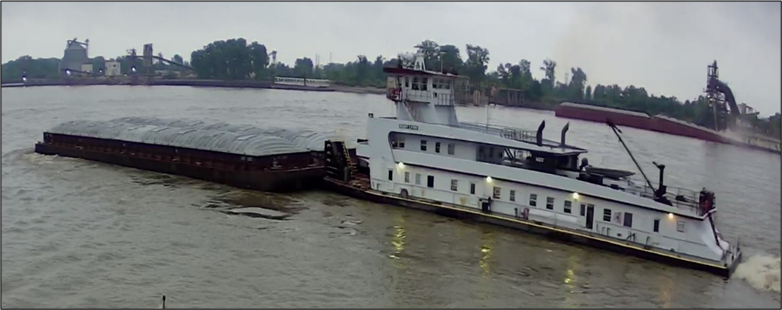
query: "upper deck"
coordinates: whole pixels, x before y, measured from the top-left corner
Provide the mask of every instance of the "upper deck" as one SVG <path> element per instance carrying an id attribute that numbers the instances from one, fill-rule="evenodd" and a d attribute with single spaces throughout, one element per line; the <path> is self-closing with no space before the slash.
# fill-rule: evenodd
<path id="1" fill-rule="evenodd" d="M 402 132 L 417 135 L 421 135 L 491 145 L 555 156 L 566 156 L 587 153 L 588 150 L 546 139 L 541 139 L 541 143 L 537 144 L 537 132 L 518 128 L 465 122 L 459 122 L 454 125 L 421 123 L 402 120 L 395 117 L 382 117 L 373 119 L 370 123 L 380 122 L 384 124 L 373 129 L 391 132 Z"/>

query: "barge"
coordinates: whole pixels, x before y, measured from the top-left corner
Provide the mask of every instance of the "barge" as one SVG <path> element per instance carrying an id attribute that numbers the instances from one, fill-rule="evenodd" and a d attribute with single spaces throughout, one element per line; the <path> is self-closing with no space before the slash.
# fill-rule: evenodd
<path id="1" fill-rule="evenodd" d="M 471 218 L 485 222 L 548 235 L 654 260 L 702 270 L 729 277 L 741 261 L 742 253 L 738 242 L 728 243 L 717 228 L 715 194 L 705 189 L 698 191 L 666 186 L 663 177 L 664 165 L 659 165 L 659 182 L 653 185 L 624 143 L 615 124 L 609 124 L 645 178 L 640 182 L 630 179 L 634 172 L 590 166 L 586 158 L 579 159 L 587 150 L 566 144 L 565 137 L 568 126 L 563 127 L 561 142 L 542 139 L 545 122 L 536 131 L 458 122 L 453 103 L 452 84 L 455 76 L 425 70 L 423 56 L 419 55 L 411 68 L 394 68 L 386 70 L 397 82 L 390 85 L 387 96 L 396 106 L 396 117 L 368 117 L 367 139 L 357 141 L 357 162 L 343 152 L 342 141 L 325 141 L 326 187 L 362 199 L 436 212 L 445 215 Z"/>
<path id="2" fill-rule="evenodd" d="M 318 185 L 325 174 L 322 146 L 325 140 L 340 138 L 336 135 L 321 134 L 304 130 L 265 129 L 249 126 L 236 126 L 218 123 L 212 124 L 194 120 L 129 117 L 102 122 L 96 121 L 74 121 L 61 124 L 44 133 L 43 140 L 35 145 L 35 153 L 72 157 L 152 171 L 183 176 L 255 190 L 283 192 L 307 189 Z M 346 150 L 348 154 L 355 154 L 355 150 Z"/>

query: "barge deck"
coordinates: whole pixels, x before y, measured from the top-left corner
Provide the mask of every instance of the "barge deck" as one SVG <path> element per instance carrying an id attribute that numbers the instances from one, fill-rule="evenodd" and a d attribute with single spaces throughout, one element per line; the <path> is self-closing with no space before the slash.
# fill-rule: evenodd
<path id="1" fill-rule="evenodd" d="M 147 118 L 122 118 L 104 122 L 78 121 L 64 123 L 43 134 L 43 140 L 35 145 L 35 153 L 78 158 L 139 169 L 184 176 L 254 190 L 281 192 L 309 189 L 318 186 L 325 174 L 322 146 L 324 140 L 333 139 L 335 135 L 321 134 L 304 130 L 265 129 L 249 126 L 237 126 L 225 124 L 212 124 L 194 120 Z"/>

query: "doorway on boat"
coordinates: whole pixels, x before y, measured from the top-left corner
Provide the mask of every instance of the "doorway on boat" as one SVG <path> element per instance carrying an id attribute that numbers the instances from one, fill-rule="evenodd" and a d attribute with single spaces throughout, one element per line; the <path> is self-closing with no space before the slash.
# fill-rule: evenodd
<path id="1" fill-rule="evenodd" d="M 586 228 L 590 230 L 594 229 L 593 228 L 594 214 L 594 206 L 590 205 L 587 205 L 586 208 Z"/>

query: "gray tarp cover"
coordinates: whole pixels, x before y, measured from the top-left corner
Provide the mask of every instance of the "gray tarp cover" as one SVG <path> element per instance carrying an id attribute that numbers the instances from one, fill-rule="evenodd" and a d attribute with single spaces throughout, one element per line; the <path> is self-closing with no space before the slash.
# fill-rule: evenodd
<path id="1" fill-rule="evenodd" d="M 311 151 L 322 151 L 326 140 L 344 140 L 337 133 L 319 133 L 308 130 L 276 128 L 261 128 L 245 125 L 234 125 L 223 123 L 209 123 L 197 120 L 187 119 L 171 119 L 144 117 L 126 117 L 105 121 L 88 121 L 84 120 L 65 122 L 49 130 L 50 133 L 92 137 L 196 149 L 231 153 L 252 156 L 264 156 Z M 349 147 L 354 144 L 347 141 Z"/>

